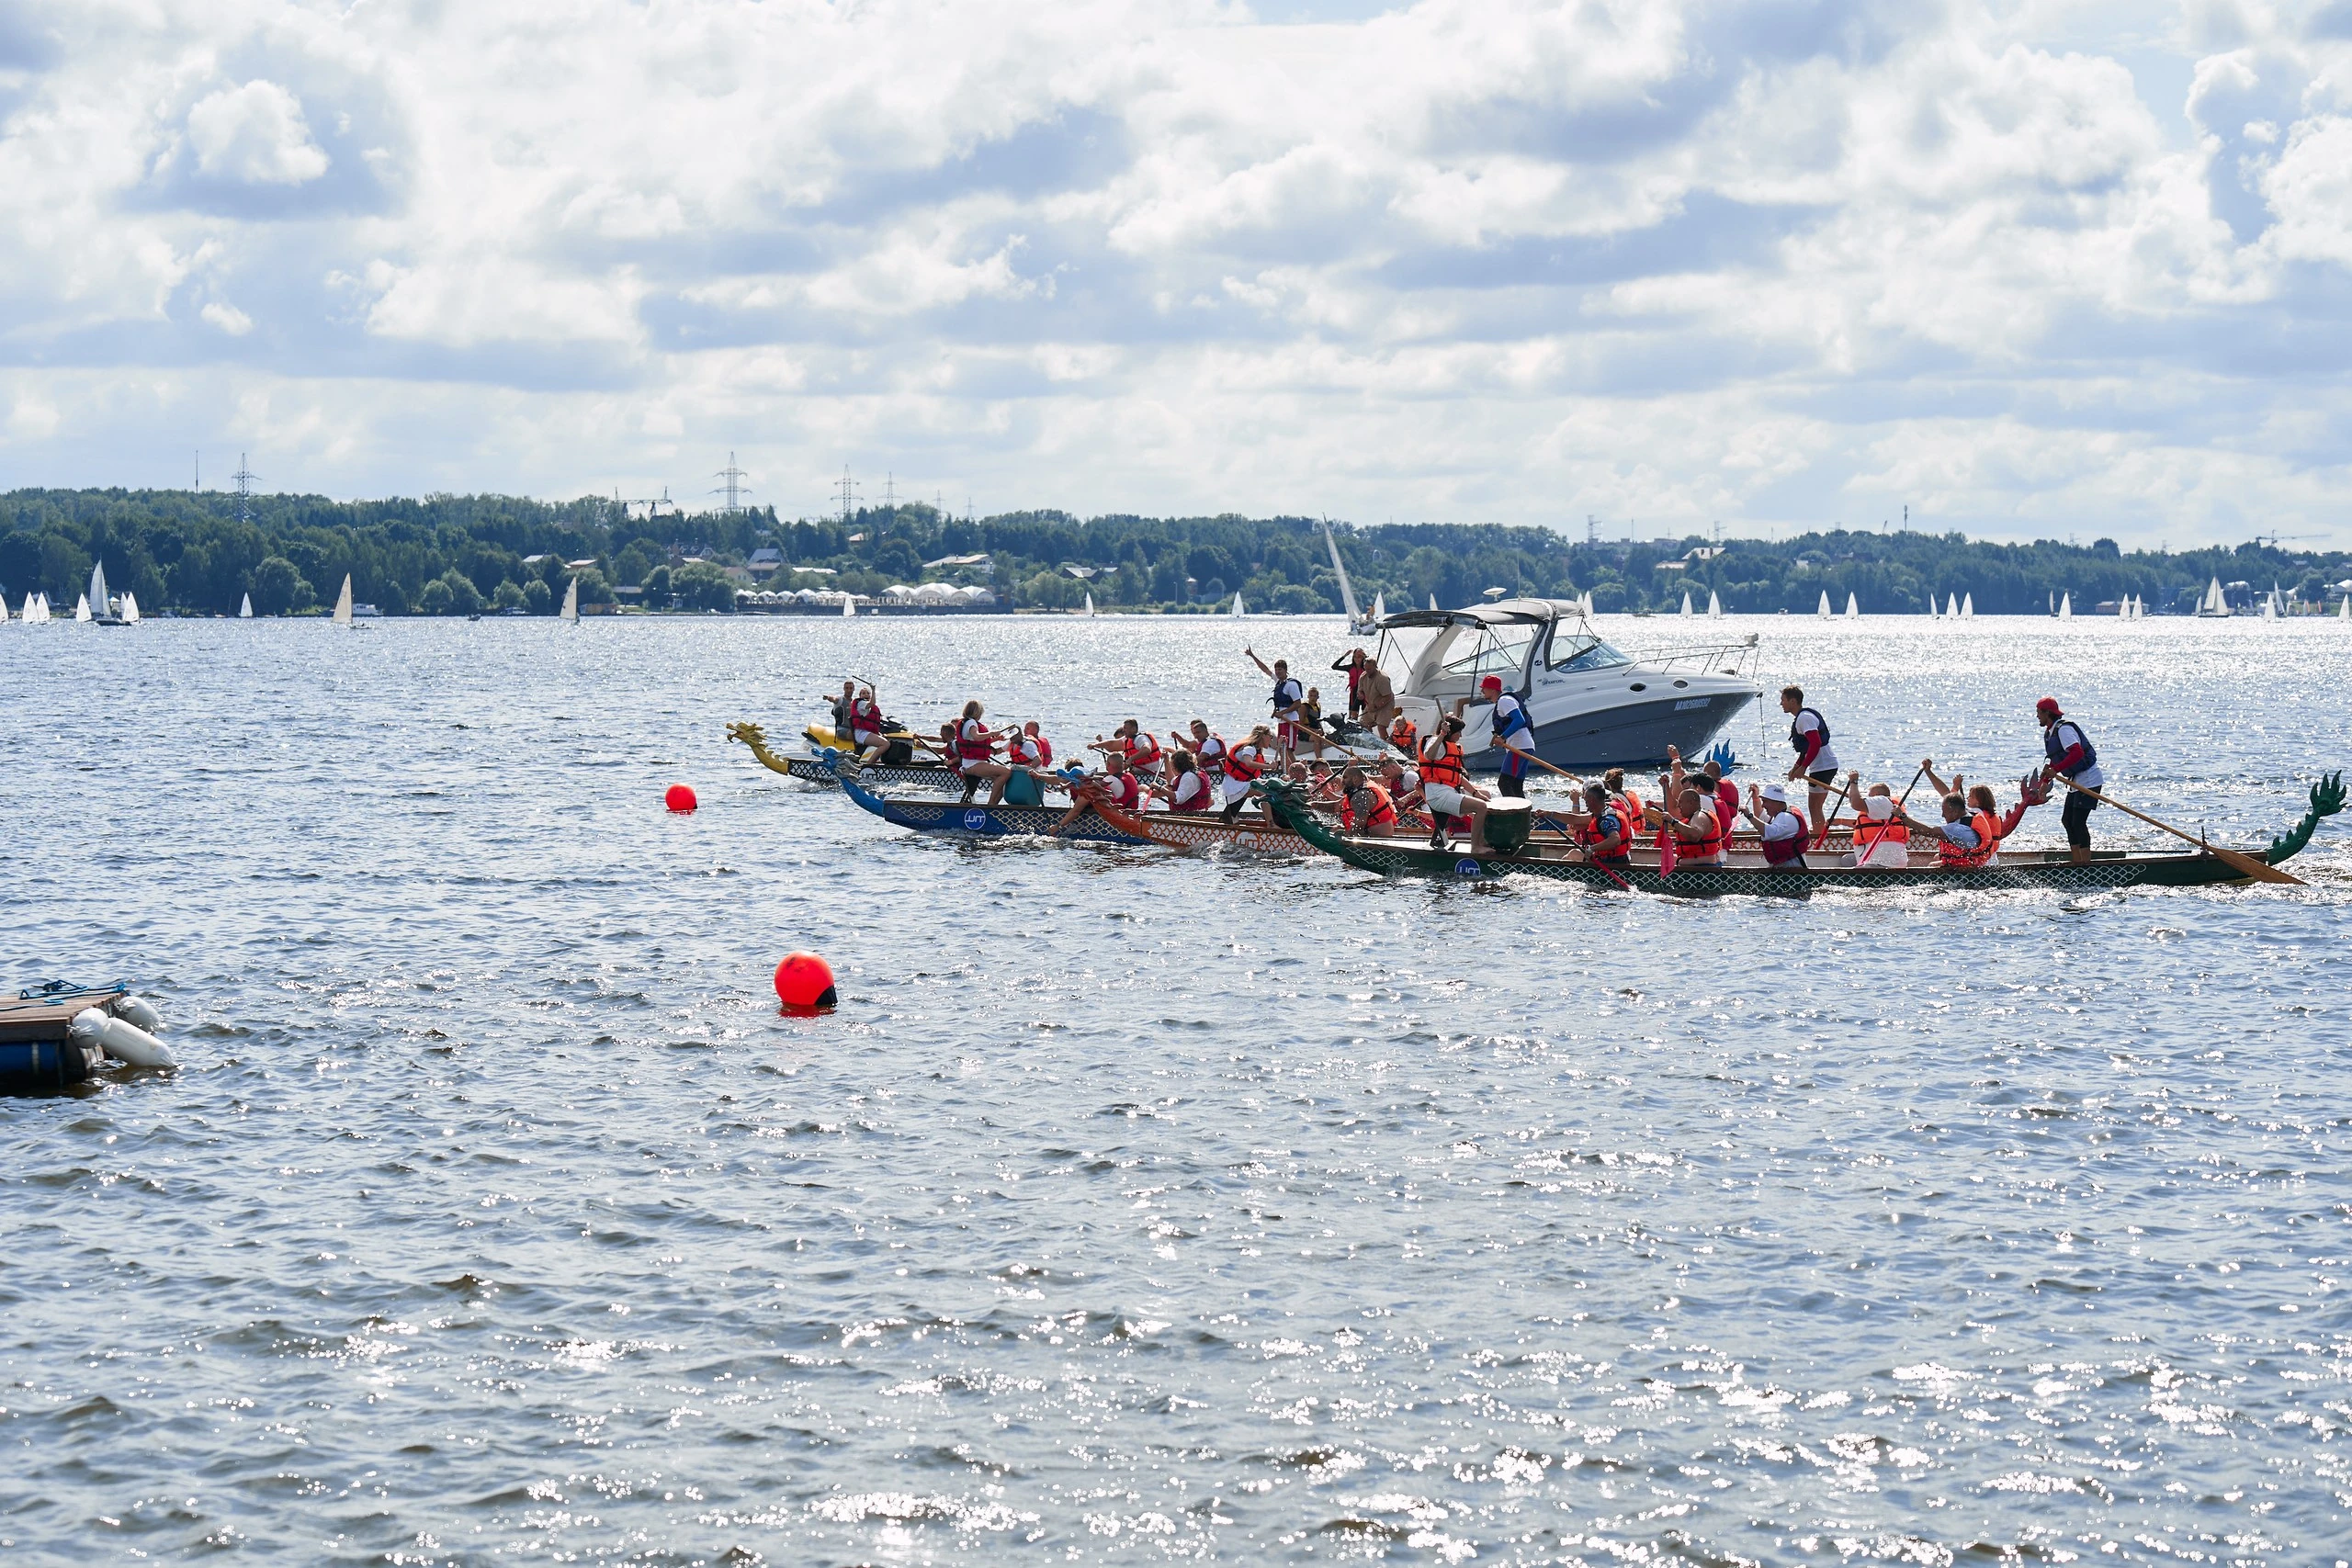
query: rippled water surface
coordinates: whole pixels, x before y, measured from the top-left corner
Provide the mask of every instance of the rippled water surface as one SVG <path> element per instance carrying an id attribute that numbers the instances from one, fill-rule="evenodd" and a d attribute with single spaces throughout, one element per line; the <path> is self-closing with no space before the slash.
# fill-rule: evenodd
<path id="1" fill-rule="evenodd" d="M 2352 1556 L 2347 1398 L 2352 855 L 2341 818 L 2295 863 L 2310 888 L 1668 902 L 1544 884 L 1386 884 L 1337 864 L 911 837 L 759 767 L 722 732 L 746 716 L 786 737 L 844 673 L 876 679 L 894 714 L 935 723 L 966 694 L 1074 744 L 1125 716 L 1237 723 L 1262 710 L 1241 640 L 1320 670 L 1342 646 L 1338 623 L 1026 619 L 207 624 L 0 628 L 12 707 L 1 979 L 127 979 L 165 1009 L 185 1069 L 0 1107 L 0 1553 L 16 1562 L 263 1557 L 309 1562 L 1220 1561 L 2324 1563 Z M 2118 795 L 2242 843 L 2287 827 L 2316 770 L 2352 762 L 2352 628 L 2321 625 L 1733 621 L 1830 715 L 1841 756 L 1900 784 L 1920 758 L 2010 780 L 2039 756 L 2030 701 L 2052 691 L 2093 730 Z M 826 1020 L 779 1019 L 768 972 L 797 946 L 831 956 L 846 1001 Z M 1731 733 L 1747 760 L 1787 756 L 1746 718 Z M 662 812 L 671 781 L 699 790 L 697 815 Z M 2156 840 L 2100 812 L 2108 841 Z M 1687 626 L 1618 622 L 1628 643 Z"/>

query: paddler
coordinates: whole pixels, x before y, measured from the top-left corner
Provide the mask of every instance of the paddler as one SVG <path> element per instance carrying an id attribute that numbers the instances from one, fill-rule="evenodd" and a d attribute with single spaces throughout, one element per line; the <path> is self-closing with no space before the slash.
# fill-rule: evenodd
<path id="1" fill-rule="evenodd" d="M 1212 786 L 1221 791 L 1224 779 L 1224 763 L 1228 749 L 1223 738 L 1212 732 L 1205 721 L 1196 718 L 1190 722 L 1189 728 L 1192 739 L 1189 748 Z"/>
<path id="2" fill-rule="evenodd" d="M 1678 750 L 1668 747 L 1669 771 L 1665 781 L 1667 798 L 1675 804 L 1665 823 L 1676 841 L 1678 863 L 1718 867 L 1725 863 L 1725 850 L 1730 826 L 1714 814 L 1720 806 L 1712 789 L 1701 788 L 1696 775 L 1685 775 Z"/>
<path id="3" fill-rule="evenodd" d="M 1421 793 L 1434 821 L 1430 847 L 1440 851 L 1448 847 L 1449 818 L 1466 818 L 1470 825 L 1473 854 L 1483 853 L 1487 794 L 1467 780 L 1460 740 L 1464 726 L 1460 713 L 1446 715 L 1423 748 L 1420 762 Z"/>
<path id="4" fill-rule="evenodd" d="M 1363 836 L 1385 838 L 1394 836 L 1398 815 L 1396 803 L 1384 784 L 1368 777 L 1361 766 L 1351 763 L 1340 775 L 1343 806 L 1342 826 Z"/>
<path id="5" fill-rule="evenodd" d="M 1571 818 L 1578 856 L 1586 863 L 1621 872 L 1630 867 L 1630 848 L 1634 829 L 1623 814 L 1623 803 L 1603 783 L 1594 782 L 1584 785 L 1585 814 Z"/>
<path id="6" fill-rule="evenodd" d="M 954 768 L 963 782 L 962 796 L 967 803 L 983 782 L 992 784 L 989 806 L 1000 805 L 1010 769 L 992 761 L 999 739 L 983 722 L 984 706 L 979 700 L 967 701 L 960 720 L 953 728 Z"/>
<path id="7" fill-rule="evenodd" d="M 1298 710 L 1306 696 L 1302 684 L 1290 675 L 1286 660 L 1277 660 L 1270 667 L 1249 648 L 1245 648 L 1245 654 L 1273 683 L 1270 702 L 1280 744 L 1285 752 L 1295 750 Z"/>
<path id="8" fill-rule="evenodd" d="M 1023 725 L 1022 735 L 1025 745 L 1034 746 L 1043 765 L 1050 766 L 1053 761 L 1054 750 L 1049 740 L 1042 735 L 1040 724 L 1038 720 L 1031 720 Z"/>
<path id="9" fill-rule="evenodd" d="M 1998 845 L 2013 833 L 2032 803 L 2022 795 L 2018 804 L 2004 814 L 1990 785 L 1965 785 L 1964 776 L 1956 773 L 1949 784 L 1937 777 L 1930 760 L 1923 761 L 1922 771 L 1931 786 L 1939 795 L 1962 797 L 1967 807 L 1966 820 L 1984 847 L 1977 864 L 1996 864 Z"/>
<path id="10" fill-rule="evenodd" d="M 854 694 L 848 705 L 846 732 L 862 765 L 869 766 L 885 760 L 892 743 L 884 732 L 887 726 L 873 688 L 867 685 Z"/>
<path id="11" fill-rule="evenodd" d="M 1619 767 L 1607 769 L 1600 780 L 1630 831 L 1638 834 L 1648 825 L 1645 809 L 1638 795 L 1627 786 L 1624 770 Z"/>
<path id="12" fill-rule="evenodd" d="M 1419 754 L 1419 739 L 1417 727 L 1400 711 L 1396 716 L 1385 733 L 1389 744 L 1404 756 L 1417 761 Z"/>
<path id="13" fill-rule="evenodd" d="M 1729 825 L 1742 811 L 1740 795 L 1736 785 L 1724 779 L 1722 764 L 1712 757 L 1702 765 L 1700 772 L 1700 787 L 1713 792 L 1719 821 Z"/>
<path id="14" fill-rule="evenodd" d="M 1498 767 L 1498 789 L 1505 797 L 1524 798 L 1526 776 L 1533 752 L 1532 726 L 1517 696 L 1506 691 L 1501 677 L 1490 673 L 1481 681 L 1481 695 L 1493 705 L 1491 730 L 1494 744 L 1504 752 Z"/>
<path id="15" fill-rule="evenodd" d="M 1380 762 L 1380 781 L 1402 817 L 1421 807 L 1419 773 L 1416 768 L 1409 767 L 1394 756 L 1385 756 Z"/>
<path id="16" fill-rule="evenodd" d="M 1758 825 L 1764 861 L 1770 869 L 1808 869 L 1804 857 L 1807 840 L 1806 824 L 1789 807 L 1787 789 L 1777 781 L 1758 790 L 1751 784 L 1751 803 L 1747 815 Z"/>
<path id="17" fill-rule="evenodd" d="M 1173 782 L 1170 788 L 1168 802 L 1170 809 L 1182 812 L 1206 812 L 1211 808 L 1212 786 L 1200 770 L 1197 758 L 1190 750 L 1179 750 L 1171 754 Z"/>
<path id="18" fill-rule="evenodd" d="M 1268 769 L 1280 763 L 1272 743 L 1272 732 L 1267 725 L 1258 725 L 1241 745 L 1229 749 L 1225 761 L 1224 818 L 1229 821 L 1236 818 L 1250 795 L 1251 784 Z"/>
<path id="19" fill-rule="evenodd" d="M 1114 738 L 1124 744 L 1128 770 L 1144 781 L 1156 782 L 1162 767 L 1163 753 L 1158 739 L 1141 727 L 1139 719 L 1129 718 Z"/>
<path id="20" fill-rule="evenodd" d="M 1780 705 L 1792 717 L 1790 740 L 1798 756 L 1785 775 L 1790 782 L 1806 781 L 1808 788 L 1808 801 L 1812 829 L 1816 838 L 1826 829 L 1825 808 L 1836 779 L 1838 761 L 1830 748 L 1830 731 L 1819 711 L 1806 705 L 1801 688 L 1793 684 L 1783 687 Z"/>
<path id="21" fill-rule="evenodd" d="M 2081 789 L 2070 789 L 2061 811 L 2072 863 L 2086 863 L 2092 858 L 2088 818 L 2099 802 L 2080 791 L 2101 789 L 2104 782 L 2096 750 L 2079 725 L 2065 716 L 2054 697 L 2045 696 L 2036 704 L 2037 718 L 2042 728 L 2047 761 L 2040 775 L 2045 784 L 2061 775 Z"/>
<path id="22" fill-rule="evenodd" d="M 1849 868 L 1902 870 L 1909 867 L 1909 819 L 1898 812 L 1889 784 L 1873 784 L 1865 794 L 1857 793 L 1858 778 L 1849 777 L 1846 798 L 1853 807 L 1859 820 L 1852 832 L 1853 851 L 1841 858 L 1841 864 Z"/>

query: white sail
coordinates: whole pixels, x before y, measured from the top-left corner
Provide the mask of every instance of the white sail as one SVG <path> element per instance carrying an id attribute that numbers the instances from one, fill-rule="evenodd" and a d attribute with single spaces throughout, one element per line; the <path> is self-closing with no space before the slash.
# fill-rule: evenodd
<path id="1" fill-rule="evenodd" d="M 120 617 L 125 624 L 136 624 L 141 619 L 134 593 L 127 589 L 121 596 L 120 608 Z"/>
<path id="2" fill-rule="evenodd" d="M 1437 611 L 1439 606 L 1433 592 L 1429 596 L 1429 610 Z"/>
<path id="3" fill-rule="evenodd" d="M 1946 613 L 1948 618 L 1958 619 L 1960 615 L 1959 599 L 1957 595 L 1951 595 L 1948 599 Z"/>
<path id="4" fill-rule="evenodd" d="M 855 613 L 854 594 L 844 590 L 842 596 L 842 616 L 847 617 L 854 617 Z"/>
<path id="5" fill-rule="evenodd" d="M 2338 619 L 2352 621 L 2352 592 L 2347 592 L 2345 596 L 2339 603 Z"/>
<path id="6" fill-rule="evenodd" d="M 2057 618 L 2063 621 L 2070 621 L 2074 618 L 2071 604 L 2071 592 L 2062 595 L 2057 611 Z"/>
<path id="7" fill-rule="evenodd" d="M 1385 619 L 1385 592 L 1376 592 L 1371 618 L 1373 626 L 1376 626 Z"/>
<path id="8" fill-rule="evenodd" d="M 93 620 L 88 596 L 85 592 L 78 600 L 74 619 L 78 623 L 85 623 Z"/>
<path id="9" fill-rule="evenodd" d="M 578 605 L 578 577 L 568 579 L 566 594 L 560 612 L 560 618 L 567 622 L 576 623 L 579 617 Z"/>
<path id="10" fill-rule="evenodd" d="M 2197 612 L 2200 616 L 2218 617 L 2227 617 L 2232 613 L 2223 590 L 2216 576 L 2211 580 L 2207 592 Z"/>
<path id="11" fill-rule="evenodd" d="M 1327 518 L 1321 523 L 1332 566 L 1341 590 L 1344 612 L 1351 630 L 1363 624 L 1349 576 L 1343 563 L 1329 522 Z"/>
<path id="12" fill-rule="evenodd" d="M 334 625 L 347 626 L 352 624 L 353 605 L 352 580 L 347 572 L 339 592 L 333 613 Z"/>
<path id="13" fill-rule="evenodd" d="M 1090 591 L 1086 593 L 1084 602 L 1083 612 L 1084 616 L 1091 618 L 1094 617 L 1096 614 L 1095 606 Z"/>
<path id="14" fill-rule="evenodd" d="M 1709 619 L 1722 619 L 1724 613 L 1718 595 L 1714 591 L 1711 590 L 1709 602 L 1706 614 Z"/>
<path id="15" fill-rule="evenodd" d="M 1845 619 L 1855 620 L 1860 618 L 1857 595 L 1850 590 L 1844 614 Z"/>
<path id="16" fill-rule="evenodd" d="M 1683 595 L 1679 612 L 1679 615 L 1683 618 L 1692 618 L 1694 615 L 1693 604 L 1690 594 L 1687 591 Z"/>
<path id="17" fill-rule="evenodd" d="M 1246 610 L 1242 595 L 1237 590 L 1228 614 L 1234 618 L 1246 618 Z"/>
<path id="18" fill-rule="evenodd" d="M 1973 620 L 1974 615 L 1973 602 L 1973 592 L 1964 596 L 1961 610 L 1961 617 L 1964 620 Z"/>
<path id="19" fill-rule="evenodd" d="M 239 618 L 252 618 L 254 614 L 249 593 L 245 593 L 241 598 L 241 605 L 238 614 Z"/>
<path id="20" fill-rule="evenodd" d="M 94 566 L 86 598 L 91 615 L 79 618 L 109 618 L 112 614 L 107 588 L 103 570 L 103 565 L 100 561 Z"/>

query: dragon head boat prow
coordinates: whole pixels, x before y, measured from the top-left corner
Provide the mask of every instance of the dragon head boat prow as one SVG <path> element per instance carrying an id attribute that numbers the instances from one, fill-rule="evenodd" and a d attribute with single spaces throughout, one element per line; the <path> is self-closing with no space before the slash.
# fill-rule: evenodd
<path id="1" fill-rule="evenodd" d="M 2321 820 L 2342 811 L 2346 804 L 2346 792 L 2342 772 L 2323 774 L 2310 788 L 2308 811 L 2289 833 L 2275 838 L 2262 858 L 2274 866 L 2293 856 L 2306 847 Z"/>

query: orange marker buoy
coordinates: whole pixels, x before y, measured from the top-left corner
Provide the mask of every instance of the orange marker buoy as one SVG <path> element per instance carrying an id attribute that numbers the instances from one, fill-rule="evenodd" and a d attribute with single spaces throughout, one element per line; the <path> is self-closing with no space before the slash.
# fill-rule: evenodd
<path id="1" fill-rule="evenodd" d="M 673 813 L 690 813 L 697 809 L 698 800 L 693 789 L 683 784 L 674 784 L 668 788 L 664 796 L 666 807 Z"/>
<path id="2" fill-rule="evenodd" d="M 797 1014 L 811 1013 L 836 1006 L 838 1001 L 833 974 L 826 961 L 812 953 L 796 952 L 787 955 L 779 964 L 775 975 L 775 987 L 786 1011 Z"/>

